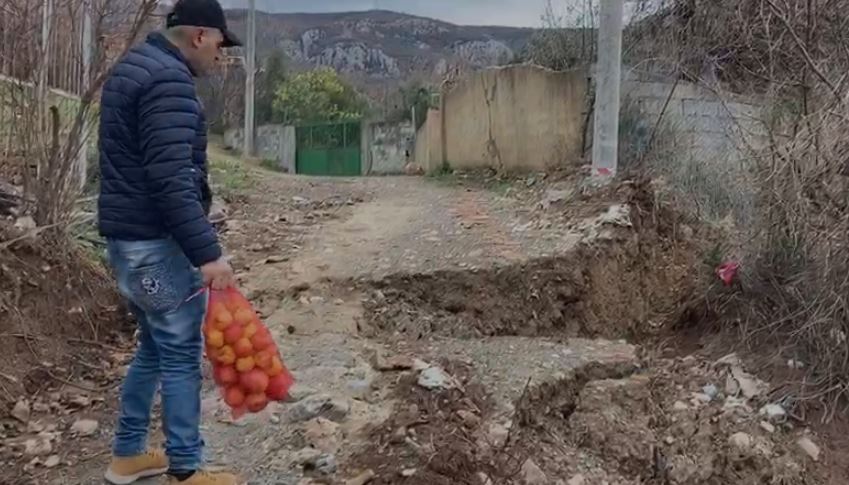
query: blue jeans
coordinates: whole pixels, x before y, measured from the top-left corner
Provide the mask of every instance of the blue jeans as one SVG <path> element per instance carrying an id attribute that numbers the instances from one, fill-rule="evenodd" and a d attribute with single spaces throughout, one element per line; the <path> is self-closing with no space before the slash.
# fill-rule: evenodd
<path id="1" fill-rule="evenodd" d="M 119 420 L 113 450 L 116 457 L 134 457 L 146 450 L 151 411 L 155 392 L 161 383 L 163 429 L 166 437 L 166 450 L 172 472 L 193 471 L 201 466 L 203 442 L 200 433 L 202 371 L 202 337 L 201 328 L 206 308 L 207 293 L 197 294 L 202 287 L 202 278 L 186 257 L 176 242 L 171 239 L 141 241 L 108 240 L 108 257 L 121 293 L 129 302 L 139 324 L 140 342 L 122 388 Z"/>

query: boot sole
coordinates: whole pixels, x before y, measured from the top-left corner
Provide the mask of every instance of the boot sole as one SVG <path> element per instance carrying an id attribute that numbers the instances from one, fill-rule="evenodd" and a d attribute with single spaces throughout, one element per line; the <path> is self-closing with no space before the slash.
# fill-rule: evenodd
<path id="1" fill-rule="evenodd" d="M 166 468 L 146 470 L 133 475 L 125 476 L 121 476 L 114 474 L 111 470 L 107 470 L 105 477 L 107 482 L 113 485 L 130 485 L 142 479 L 155 477 L 166 473 L 168 469 L 166 466 Z"/>

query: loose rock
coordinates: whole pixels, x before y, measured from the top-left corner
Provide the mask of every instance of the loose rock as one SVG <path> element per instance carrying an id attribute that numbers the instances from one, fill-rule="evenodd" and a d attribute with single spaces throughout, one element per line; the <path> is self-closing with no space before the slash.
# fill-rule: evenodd
<path id="1" fill-rule="evenodd" d="M 477 428 L 480 424 L 480 417 L 473 413 L 465 410 L 456 411 L 458 416 L 463 422 L 466 427 L 472 429 Z"/>
<path id="2" fill-rule="evenodd" d="M 380 352 L 376 352 L 373 362 L 373 366 L 378 370 L 384 372 L 399 371 L 403 371 L 412 369 L 414 365 L 414 359 L 408 356 L 401 355 L 397 355 L 389 357 L 384 357 Z"/>
<path id="3" fill-rule="evenodd" d="M 51 454 L 53 450 L 53 448 L 50 437 L 41 434 L 35 438 L 29 439 L 24 442 L 24 454 L 28 456 L 45 456 Z"/>
<path id="4" fill-rule="evenodd" d="M 368 379 L 358 379 L 354 380 L 348 381 L 347 388 L 352 398 L 363 401 L 367 401 L 371 395 L 372 389 L 372 381 Z"/>
<path id="5" fill-rule="evenodd" d="M 296 452 L 292 457 L 292 461 L 295 465 L 302 466 L 308 466 L 316 461 L 322 454 L 321 450 L 311 447 L 306 447 Z"/>
<path id="6" fill-rule="evenodd" d="M 53 468 L 59 465 L 61 460 L 59 456 L 57 455 L 51 455 L 44 461 L 43 466 L 47 468 Z"/>
<path id="7" fill-rule="evenodd" d="M 394 431 L 390 438 L 390 442 L 394 444 L 399 444 L 404 442 L 407 436 L 407 428 L 402 426 Z"/>
<path id="8" fill-rule="evenodd" d="M 741 366 L 732 366 L 731 372 L 733 377 L 737 382 L 744 397 L 748 399 L 752 399 L 766 393 L 769 389 L 769 385 L 765 382 L 744 371 Z"/>
<path id="9" fill-rule="evenodd" d="M 339 428 L 339 424 L 324 418 L 317 418 L 306 423 L 304 431 L 304 436 L 309 443 L 315 448 L 328 453 L 335 453 L 339 450 L 340 446 L 338 434 Z"/>
<path id="10" fill-rule="evenodd" d="M 528 459 L 522 466 L 521 473 L 524 481 L 526 485 L 544 485 L 548 483 L 548 479 L 546 475 L 532 459 Z"/>
<path id="11" fill-rule="evenodd" d="M 819 461 L 821 450 L 809 437 L 805 436 L 797 439 L 797 444 L 814 462 Z"/>
<path id="12" fill-rule="evenodd" d="M 73 423 L 70 430 L 72 433 L 82 437 L 94 435 L 97 431 L 99 427 L 99 422 L 94 420 L 88 419 L 80 419 Z"/>
<path id="13" fill-rule="evenodd" d="M 315 390 L 303 385 L 296 382 L 291 388 L 287 397 L 286 402 L 291 403 L 299 402 L 309 396 L 315 394 Z"/>
<path id="14" fill-rule="evenodd" d="M 331 475 L 336 473 L 338 467 L 335 455 L 331 454 L 323 454 L 316 458 L 316 460 L 312 464 L 315 470 L 324 475 Z"/>
<path id="15" fill-rule="evenodd" d="M 729 443 L 736 448 L 742 451 L 747 451 L 752 448 L 753 441 L 751 436 L 746 433 L 738 432 L 729 437 Z"/>
<path id="16" fill-rule="evenodd" d="M 346 481 L 345 484 L 348 485 L 364 485 L 372 481 L 377 475 L 371 470 L 367 470 L 354 478 Z"/>
<path id="17" fill-rule="evenodd" d="M 510 433 L 510 423 L 505 425 L 494 423 L 490 425 L 487 435 L 488 444 L 498 448 L 502 447 L 506 442 Z"/>
<path id="18" fill-rule="evenodd" d="M 420 374 L 417 382 L 419 386 L 430 390 L 443 389 L 441 390 L 451 389 L 455 387 L 453 380 L 444 370 L 438 367 L 433 366 L 423 370 Z"/>
<path id="19" fill-rule="evenodd" d="M 586 481 L 583 475 L 579 474 L 574 476 L 567 482 L 567 485 L 585 485 Z"/>
<path id="20" fill-rule="evenodd" d="M 776 421 L 784 419 L 786 416 L 786 412 L 782 406 L 775 404 L 769 404 L 762 407 L 759 411 L 760 415 L 765 416 L 771 421 Z"/>
<path id="21" fill-rule="evenodd" d="M 30 420 L 31 410 L 29 402 L 25 400 L 19 400 L 15 405 L 10 413 L 12 417 L 23 423 L 26 423 Z"/>
<path id="22" fill-rule="evenodd" d="M 765 421 L 761 421 L 759 424 L 761 428 L 762 429 L 768 433 L 774 433 L 776 429 L 774 425 L 770 423 Z"/>
<path id="23" fill-rule="evenodd" d="M 306 421 L 320 416 L 338 422 L 344 421 L 350 411 L 350 402 L 338 399 L 334 399 L 329 396 L 323 395 L 309 397 L 296 403 L 289 411 L 288 415 L 290 422 L 297 422 Z"/>

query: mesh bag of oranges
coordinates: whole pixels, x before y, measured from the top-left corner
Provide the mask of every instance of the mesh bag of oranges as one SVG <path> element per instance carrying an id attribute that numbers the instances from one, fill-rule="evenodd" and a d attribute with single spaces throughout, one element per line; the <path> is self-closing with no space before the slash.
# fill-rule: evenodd
<path id="1" fill-rule="evenodd" d="M 281 401 L 285 399 L 295 380 L 284 364 L 270 332 L 260 320 L 249 302 L 238 290 L 229 289 L 221 291 L 210 290 L 208 309 L 203 328 L 206 356 L 212 365 L 214 378 L 222 393 L 224 400 L 231 409 L 232 415 L 236 418 L 248 413 L 256 413 L 264 410 L 270 401 Z"/>

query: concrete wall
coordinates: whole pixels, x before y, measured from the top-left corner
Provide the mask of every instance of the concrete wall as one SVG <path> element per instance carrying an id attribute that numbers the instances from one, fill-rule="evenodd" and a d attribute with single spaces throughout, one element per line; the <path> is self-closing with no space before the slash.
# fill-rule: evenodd
<path id="1" fill-rule="evenodd" d="M 443 95 L 441 117 L 430 116 L 426 125 L 419 133 L 417 144 L 438 142 L 443 137 L 444 159 L 454 169 L 494 168 L 505 171 L 517 171 L 542 170 L 578 162 L 580 158 L 584 108 L 587 89 L 587 76 L 583 71 L 556 72 L 533 66 L 520 65 L 488 69 L 474 73 Z M 430 168 L 442 166 L 442 160 L 433 160 L 433 155 L 440 155 L 441 148 L 416 146 L 418 164 Z M 432 124 L 440 121 L 445 124 L 441 128 Z"/>
<path id="2" fill-rule="evenodd" d="M 264 125 L 256 128 L 255 157 L 276 162 L 277 167 L 282 171 L 289 173 L 295 173 L 296 149 L 296 135 L 294 126 L 274 125 Z M 233 129 L 227 131 L 224 136 L 225 147 L 239 151 L 244 145 L 244 129 Z"/>
<path id="3" fill-rule="evenodd" d="M 364 152 L 363 163 L 366 167 L 365 172 L 369 174 L 385 175 L 390 174 L 403 174 L 405 166 L 413 157 L 415 131 L 411 122 L 396 123 L 376 122 L 365 124 L 365 129 L 369 131 L 368 142 L 363 145 L 365 148 Z"/>
<path id="4" fill-rule="evenodd" d="M 429 109 L 427 116 L 426 121 L 419 129 L 416 134 L 414 153 L 414 161 L 426 172 L 430 173 L 435 172 L 441 169 L 444 158 L 442 153 L 441 128 L 441 111 L 437 109 Z"/>

